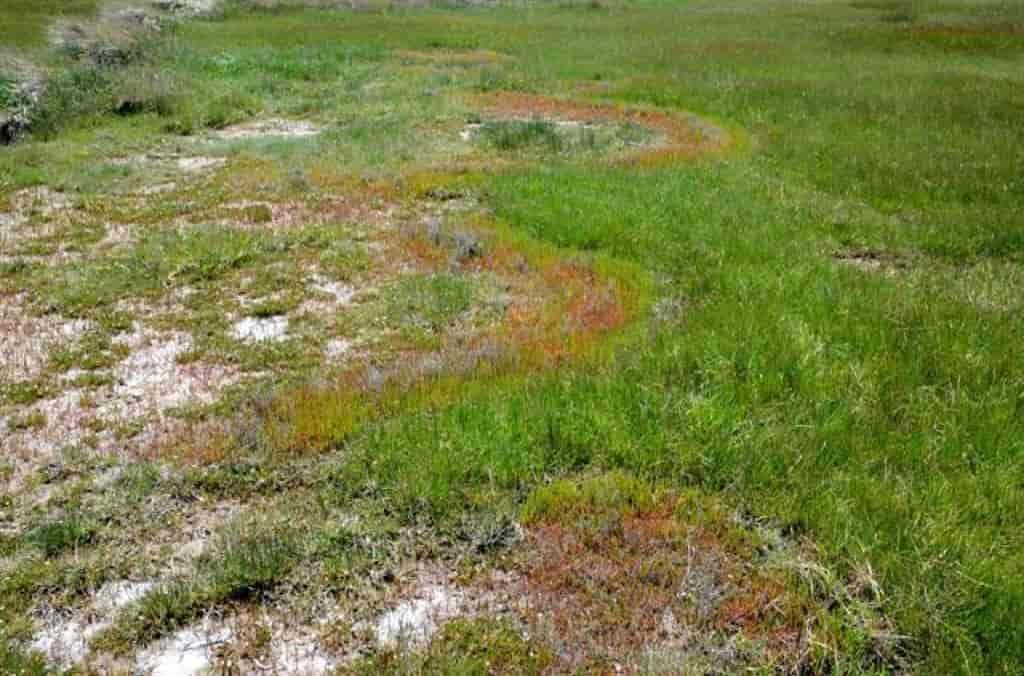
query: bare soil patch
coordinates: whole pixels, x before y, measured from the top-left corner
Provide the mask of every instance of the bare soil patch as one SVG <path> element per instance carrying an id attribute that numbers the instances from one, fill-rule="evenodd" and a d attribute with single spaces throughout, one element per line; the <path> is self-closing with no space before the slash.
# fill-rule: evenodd
<path id="1" fill-rule="evenodd" d="M 870 249 L 852 249 L 837 252 L 833 255 L 833 259 L 840 264 L 852 267 L 865 272 L 877 273 L 889 276 L 894 276 L 909 266 L 908 260 L 893 253 Z"/>
<path id="2" fill-rule="evenodd" d="M 230 126 L 213 132 L 212 136 L 217 139 L 230 141 L 251 139 L 264 137 L 301 138 L 316 136 L 322 131 L 321 127 L 309 121 L 273 118 L 262 120 L 257 120 Z"/>

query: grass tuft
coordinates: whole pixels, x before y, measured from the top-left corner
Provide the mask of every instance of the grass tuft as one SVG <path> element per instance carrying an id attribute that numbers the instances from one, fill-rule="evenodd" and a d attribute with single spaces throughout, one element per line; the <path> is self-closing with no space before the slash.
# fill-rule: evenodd
<path id="1" fill-rule="evenodd" d="M 76 550 L 92 541 L 96 534 L 97 530 L 94 524 L 75 518 L 69 518 L 48 523 L 39 526 L 28 533 L 25 538 L 27 543 L 37 548 L 48 558 L 54 558 L 69 550 Z"/>
<path id="2" fill-rule="evenodd" d="M 124 655 L 137 647 L 173 632 L 200 617 L 206 611 L 224 603 L 251 601 L 270 590 L 288 574 L 300 557 L 300 549 L 293 532 L 284 528 L 247 523 L 233 523 L 221 535 L 215 546 L 200 559 L 192 576 L 169 581 L 145 595 L 141 600 L 121 613 L 113 625 L 95 638 L 95 647 Z"/>

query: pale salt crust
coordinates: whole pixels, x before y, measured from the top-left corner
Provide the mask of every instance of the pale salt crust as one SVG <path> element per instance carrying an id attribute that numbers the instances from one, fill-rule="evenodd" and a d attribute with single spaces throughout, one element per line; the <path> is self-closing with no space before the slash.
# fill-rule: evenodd
<path id="1" fill-rule="evenodd" d="M 286 339 L 289 322 L 287 316 L 277 316 L 273 317 L 263 318 L 246 317 L 234 323 L 231 330 L 231 336 L 238 340 L 248 342 L 278 342 Z"/>
<path id="2" fill-rule="evenodd" d="M 192 676 L 207 671 L 213 664 L 217 649 L 230 640 L 232 635 L 230 629 L 225 626 L 218 626 L 212 619 L 208 618 L 202 622 L 183 629 L 173 635 L 150 646 L 139 654 L 136 659 L 136 672 L 156 676 Z"/>
<path id="3" fill-rule="evenodd" d="M 194 157 L 184 157 L 177 160 L 176 165 L 180 170 L 186 173 L 195 173 L 224 166 L 228 161 L 224 158 L 198 156 Z"/>
<path id="4" fill-rule="evenodd" d="M 418 590 L 414 598 L 401 603 L 378 618 L 375 627 L 376 640 L 382 647 L 412 646 L 424 644 L 435 634 L 441 623 L 457 615 L 462 602 L 462 594 L 444 585 L 429 585 Z"/>
<path id="5" fill-rule="evenodd" d="M 326 358 L 331 361 L 337 361 L 349 355 L 355 345 L 354 341 L 342 338 L 329 340 L 326 345 L 324 352 Z"/>
<path id="6" fill-rule="evenodd" d="M 101 631 L 111 625 L 118 611 L 139 600 L 154 586 L 150 582 L 139 582 L 119 581 L 106 584 L 96 593 L 87 609 L 80 613 L 64 616 L 56 612 L 47 613 L 40 622 L 41 627 L 30 644 L 31 648 L 44 654 L 50 662 L 66 668 L 81 662 L 89 654 L 89 642 Z"/>
<path id="7" fill-rule="evenodd" d="M 321 132 L 321 128 L 311 122 L 299 120 L 293 121 L 277 118 L 253 121 L 227 127 L 212 133 L 213 137 L 222 140 L 240 140 L 264 137 L 271 137 L 298 138 L 315 136 Z"/>
<path id="8" fill-rule="evenodd" d="M 307 289 L 313 292 L 312 297 L 307 298 L 299 308 L 299 313 L 307 313 L 315 315 L 325 315 L 335 312 L 344 307 L 351 305 L 360 290 L 353 286 L 327 278 L 315 273 L 307 282 Z"/>
<path id="9" fill-rule="evenodd" d="M 30 317 L 25 303 L 29 300 L 26 293 L 0 302 L 0 381 L 13 382 L 31 380 L 39 376 L 48 361 L 51 349 L 55 346 L 73 343 L 94 328 L 94 323 L 79 319 L 65 319 L 55 316 Z"/>
<path id="10" fill-rule="evenodd" d="M 273 638 L 270 650 L 270 658 L 272 662 L 272 673 L 291 676 L 317 676 L 328 673 L 335 666 L 336 661 L 308 631 L 295 631 L 282 627 L 274 627 L 272 632 Z"/>
<path id="11" fill-rule="evenodd" d="M 95 419 L 116 423 L 142 422 L 142 430 L 134 444 L 151 443 L 177 427 L 179 423 L 169 414 L 169 410 L 183 405 L 212 403 L 224 387 L 239 381 L 238 372 L 223 366 L 200 363 L 179 364 L 177 358 L 192 348 L 191 336 L 182 332 L 159 333 L 136 326 L 133 332 L 115 340 L 129 349 L 129 355 L 107 373 L 113 382 L 86 392 L 78 389 L 68 389 L 57 396 L 36 403 L 19 411 L 17 415 L 38 414 L 45 416 L 46 424 L 41 428 L 18 431 L 8 430 L 10 418 L 0 421 L 0 449 L 12 452 L 16 449 L 37 456 L 52 456 L 62 448 L 82 443 L 89 434 L 88 423 Z M 115 440 L 108 430 L 98 435 L 100 450 L 112 450 Z M 65 376 L 66 382 L 78 374 L 73 372 Z"/>
<path id="12" fill-rule="evenodd" d="M 0 254 L 6 255 L 21 243 L 34 239 L 52 236 L 65 224 L 72 205 L 71 200 L 66 194 L 54 191 L 44 186 L 17 191 L 9 198 L 11 210 L 7 212 L 0 212 Z"/>

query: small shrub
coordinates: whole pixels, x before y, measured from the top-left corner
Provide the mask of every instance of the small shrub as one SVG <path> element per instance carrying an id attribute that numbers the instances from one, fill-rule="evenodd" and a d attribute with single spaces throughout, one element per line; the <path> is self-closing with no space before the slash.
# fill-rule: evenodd
<path id="1" fill-rule="evenodd" d="M 17 86 L 15 81 L 4 74 L 0 73 L 0 110 L 7 108 L 14 107 L 18 101 L 16 96 Z"/>
<path id="2" fill-rule="evenodd" d="M 71 121 L 80 121 L 86 118 L 109 110 L 113 95 L 111 74 L 108 70 L 90 67 L 76 66 L 60 73 L 48 81 L 46 88 L 35 106 L 31 107 L 29 115 L 29 127 L 34 135 L 44 138 L 50 138 Z"/>

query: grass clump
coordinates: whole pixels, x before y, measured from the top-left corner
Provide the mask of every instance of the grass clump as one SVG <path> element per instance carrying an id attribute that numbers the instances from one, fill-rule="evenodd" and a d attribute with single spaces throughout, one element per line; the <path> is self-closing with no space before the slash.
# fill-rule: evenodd
<path id="1" fill-rule="evenodd" d="M 275 529 L 268 532 L 247 532 L 240 528 L 231 529 L 223 536 L 216 558 L 212 558 L 200 567 L 200 575 L 206 579 L 205 596 L 211 604 L 229 600 L 244 600 L 252 598 L 269 589 L 286 575 L 297 560 L 299 552 L 297 545 L 287 533 Z"/>
<path id="2" fill-rule="evenodd" d="M 26 653 L 14 645 L 0 629 L 0 672 L 14 676 L 46 676 L 53 673 L 42 654 L 35 652 Z"/>
<path id="3" fill-rule="evenodd" d="M 135 647 L 166 635 L 198 618 L 206 610 L 224 603 L 249 601 L 270 590 L 288 574 L 299 559 L 301 551 L 293 532 L 281 527 L 267 527 L 254 524 L 235 523 L 224 532 L 211 553 L 205 554 L 198 562 L 193 576 L 170 581 L 148 593 L 137 603 L 118 616 L 114 625 L 96 638 L 96 646 L 122 655 Z"/>
<path id="4" fill-rule="evenodd" d="M 29 532 L 25 537 L 25 542 L 37 548 L 48 558 L 56 557 L 69 550 L 75 550 L 92 542 L 97 532 L 96 525 L 77 518 L 66 518 L 41 525 Z"/>
<path id="5" fill-rule="evenodd" d="M 554 661 L 553 652 L 545 645 L 526 639 L 508 622 L 486 618 L 457 618 L 445 624 L 426 650 L 419 654 L 391 651 L 379 653 L 362 659 L 344 669 L 344 673 L 366 675 L 383 673 L 400 674 L 468 674 L 481 675 L 524 674 L 542 674 Z"/>
<path id="6" fill-rule="evenodd" d="M 107 307 L 123 298 L 156 294 L 175 284 L 200 284 L 212 282 L 235 271 L 255 264 L 288 248 L 289 244 L 281 239 L 262 234 L 223 228 L 202 228 L 196 227 L 167 232 L 155 232 L 147 235 L 127 254 L 94 262 L 66 272 L 53 289 L 50 302 L 55 309 L 69 316 L 84 316 L 97 309 Z"/>
<path id="7" fill-rule="evenodd" d="M 5 385 L 0 384 L 0 401 L 15 405 L 30 405 L 40 400 L 47 398 L 50 394 L 50 389 L 47 383 L 41 380 L 11 382 Z"/>
<path id="8" fill-rule="evenodd" d="M 542 120 L 515 120 L 511 121 L 496 121 L 483 123 L 479 131 L 479 135 L 484 142 L 499 150 L 506 151 L 515 151 L 531 148 L 536 148 L 552 152 L 558 152 L 562 150 L 565 143 L 555 124 L 551 122 Z"/>
<path id="9" fill-rule="evenodd" d="M 48 421 L 45 413 L 41 411 L 33 411 L 23 415 L 11 417 L 7 423 L 8 429 L 17 432 L 22 432 L 32 430 L 37 430 L 46 427 Z"/>
<path id="10" fill-rule="evenodd" d="M 471 281 L 461 276 L 449 272 L 406 277 L 387 290 L 386 297 L 386 314 L 391 324 L 412 328 L 423 328 L 436 333 L 453 323 L 469 310 L 476 297 L 475 288 Z"/>
<path id="11" fill-rule="evenodd" d="M 541 119 L 526 120 L 500 120 L 483 122 L 477 133 L 477 137 L 484 145 L 503 152 L 525 152 L 532 151 L 550 154 L 597 153 L 639 144 L 649 139 L 651 134 L 640 126 L 629 123 L 595 125 L 580 123 L 558 123 Z"/>

